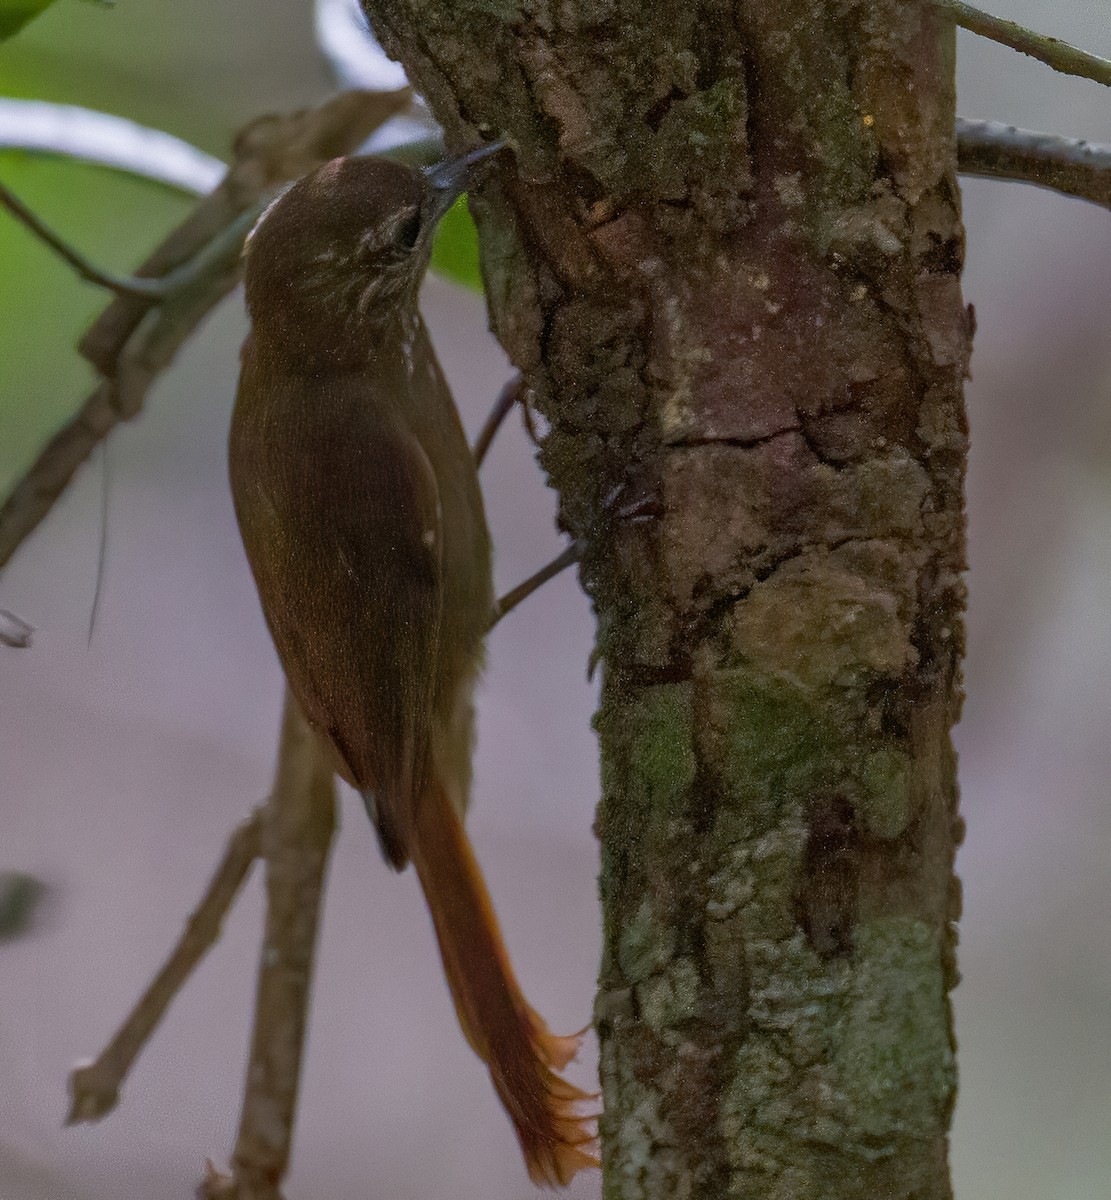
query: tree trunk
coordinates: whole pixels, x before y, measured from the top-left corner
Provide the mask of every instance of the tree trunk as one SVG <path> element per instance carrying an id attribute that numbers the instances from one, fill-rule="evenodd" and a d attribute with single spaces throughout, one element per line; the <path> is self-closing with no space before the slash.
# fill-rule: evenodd
<path id="1" fill-rule="evenodd" d="M 604 1193 L 615 1200 L 948 1197 L 947 1136 L 956 1083 L 950 1007 L 959 889 L 951 868 L 960 830 L 950 727 L 959 715 L 966 427 L 961 394 L 973 324 L 959 293 L 963 240 L 955 175 L 952 29 L 913 0 L 698 0 L 686 5 L 588 0 L 363 0 L 383 44 L 405 64 L 456 145 L 502 134 L 516 151 L 477 202 L 493 328 L 524 375 L 545 428 L 540 459 L 559 495 L 562 526 L 588 542 L 581 578 L 595 605 L 605 686 L 598 716 L 604 790 L 599 811 L 605 944 L 596 1014 L 604 1091 Z"/>

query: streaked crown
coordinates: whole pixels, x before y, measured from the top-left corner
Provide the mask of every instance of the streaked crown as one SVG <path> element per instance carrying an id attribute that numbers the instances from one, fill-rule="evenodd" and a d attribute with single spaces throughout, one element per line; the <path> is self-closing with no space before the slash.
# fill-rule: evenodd
<path id="1" fill-rule="evenodd" d="M 366 357 L 365 343 L 381 327 L 412 312 L 419 283 L 427 264 L 434 228 L 439 216 L 434 191 L 421 171 L 384 159 L 352 157 L 335 159 L 295 183 L 264 212 L 247 243 L 245 276 L 246 300 L 256 334 L 297 357 Z"/>

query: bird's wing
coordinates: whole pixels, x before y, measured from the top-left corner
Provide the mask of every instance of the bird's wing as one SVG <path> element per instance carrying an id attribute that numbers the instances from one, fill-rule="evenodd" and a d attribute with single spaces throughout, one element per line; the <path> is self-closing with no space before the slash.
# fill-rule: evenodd
<path id="1" fill-rule="evenodd" d="M 417 801 L 427 770 L 442 600 L 442 522 L 435 474 L 420 444 L 390 413 L 366 376 L 340 375 L 323 384 L 305 377 L 266 372 L 247 359 L 230 439 L 232 486 L 243 539 L 270 630 L 291 688 L 311 725 L 327 735 L 373 812 L 386 857 L 398 868 L 408 860 Z"/>

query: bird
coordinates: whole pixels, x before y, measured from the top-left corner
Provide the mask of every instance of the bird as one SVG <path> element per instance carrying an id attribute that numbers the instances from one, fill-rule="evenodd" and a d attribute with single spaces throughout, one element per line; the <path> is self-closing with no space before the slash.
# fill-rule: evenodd
<path id="1" fill-rule="evenodd" d="M 555 1036 L 525 998 L 515 978 L 485 882 L 463 823 L 471 788 L 475 690 L 495 609 L 491 545 L 476 466 L 417 304 L 437 224 L 483 161 L 503 148 L 499 142 L 423 170 L 383 158 L 352 156 L 333 159 L 292 185 L 262 214 L 245 247 L 245 299 L 250 320 L 229 436 L 229 473 L 235 512 L 267 625 L 293 695 L 337 773 L 362 795 L 387 862 L 398 871 L 412 861 L 426 899 L 458 1020 L 512 1122 L 531 1180 L 543 1186 L 566 1186 L 578 1171 L 598 1165 L 593 1114 L 584 1111 L 596 1098 L 562 1077 L 584 1034 Z"/>

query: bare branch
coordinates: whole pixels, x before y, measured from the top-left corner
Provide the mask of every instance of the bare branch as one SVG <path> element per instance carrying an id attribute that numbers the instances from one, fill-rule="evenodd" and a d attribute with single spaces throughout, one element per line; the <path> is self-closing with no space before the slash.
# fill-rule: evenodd
<path id="1" fill-rule="evenodd" d="M 957 121 L 958 169 L 964 175 L 1021 181 L 1087 200 L 1111 209 L 1111 146 L 1021 129 L 998 122 L 961 119 Z"/>
<path id="2" fill-rule="evenodd" d="M 232 835 L 218 870 L 173 952 L 121 1027 L 95 1062 L 74 1070 L 70 1083 L 72 1102 L 68 1123 L 99 1120 L 116 1106 L 123 1081 L 170 1004 L 205 953 L 218 939 L 222 924 L 256 857 L 266 857 L 267 923 L 261 951 L 252 1046 L 231 1176 L 210 1166 L 197 1194 L 206 1200 L 280 1200 L 280 1186 L 290 1155 L 323 883 L 335 829 L 335 786 L 332 766 L 287 689 L 275 782 L 267 804 L 253 813 Z"/>
<path id="3" fill-rule="evenodd" d="M 243 1200 L 278 1200 L 291 1146 L 323 884 L 334 833 L 336 796 L 333 769 L 316 734 L 309 729 L 287 688 L 276 779 L 266 814 L 264 849 L 267 865 L 267 924 L 260 957 L 254 1028 L 240 1123 L 230 1178 L 210 1171 L 198 1194 L 209 1199 L 239 1197 Z"/>
<path id="4" fill-rule="evenodd" d="M 934 0 L 935 6 L 962 28 L 1039 60 L 1058 72 L 1092 80 L 1105 86 L 1111 86 L 1111 61 L 1079 49 L 1057 38 L 1037 33 L 1015 22 L 990 15 L 959 0 Z"/>
<path id="5" fill-rule="evenodd" d="M 199 905 L 187 921 L 184 932 L 172 952 L 125 1021 L 95 1061 L 74 1070 L 70 1078 L 71 1107 L 66 1123 L 70 1124 L 100 1120 L 118 1104 L 120 1089 L 134 1062 L 172 1002 L 207 951 L 218 941 L 223 921 L 261 849 L 263 809 L 256 809 L 231 835 L 223 857 Z"/>

